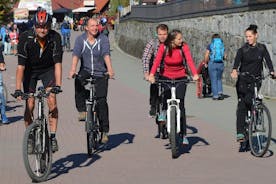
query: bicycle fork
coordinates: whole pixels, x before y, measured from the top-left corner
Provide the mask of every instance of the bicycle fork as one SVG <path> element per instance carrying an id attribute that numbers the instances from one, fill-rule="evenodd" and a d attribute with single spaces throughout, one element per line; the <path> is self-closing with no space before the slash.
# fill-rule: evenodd
<path id="1" fill-rule="evenodd" d="M 168 106 L 167 111 L 167 132 L 170 133 L 171 126 L 172 125 L 170 124 L 175 122 L 170 122 L 171 120 L 171 111 L 172 107 L 175 107 L 176 109 L 176 114 L 177 120 L 176 118 L 177 122 L 176 121 L 177 132 L 175 133 L 179 133 L 181 129 L 180 126 L 180 107 L 179 109 L 180 100 L 178 99 L 176 99 L 176 89 L 175 87 L 171 87 L 171 99 L 168 99 L 167 102 Z"/>

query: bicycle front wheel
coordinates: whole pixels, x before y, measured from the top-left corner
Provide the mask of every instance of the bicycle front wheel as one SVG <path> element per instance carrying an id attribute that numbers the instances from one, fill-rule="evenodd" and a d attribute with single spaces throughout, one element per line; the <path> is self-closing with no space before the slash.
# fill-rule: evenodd
<path id="1" fill-rule="evenodd" d="M 268 149 L 270 144 L 272 129 L 271 115 L 267 107 L 263 104 L 261 104 L 254 110 L 256 111 L 252 113 L 253 119 L 252 117 L 252 121 L 249 125 L 249 142 L 251 151 L 254 156 L 260 157 L 264 156 Z"/>
<path id="2" fill-rule="evenodd" d="M 30 125 L 29 125 L 25 132 L 23 140 L 23 158 L 25 167 L 27 172 L 31 179 L 35 182 L 39 182 L 46 181 L 51 171 L 52 165 L 52 154 L 51 145 L 47 128 L 45 128 L 45 135 L 43 132 L 42 127 L 38 122 L 34 122 Z"/>
<path id="3" fill-rule="evenodd" d="M 97 149 L 99 145 L 99 141 L 98 141 L 100 136 L 96 125 L 97 117 L 92 110 L 92 106 L 88 106 L 87 109 L 86 127 L 87 137 L 87 152 L 90 157 L 93 153 L 94 152 L 92 151 Z"/>
<path id="4" fill-rule="evenodd" d="M 176 107 L 172 106 L 170 110 L 170 140 L 171 146 L 172 158 L 174 159 L 178 157 L 179 138 L 179 136 L 177 132 L 177 126 L 176 128 L 177 122 L 177 116 L 176 118 L 177 114 Z"/>

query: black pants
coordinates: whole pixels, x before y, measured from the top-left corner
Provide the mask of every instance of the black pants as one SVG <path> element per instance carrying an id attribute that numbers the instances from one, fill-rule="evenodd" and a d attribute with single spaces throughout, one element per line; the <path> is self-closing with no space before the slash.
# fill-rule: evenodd
<path id="1" fill-rule="evenodd" d="M 246 124 L 245 120 L 247 115 L 248 110 L 250 110 L 252 103 L 252 99 L 254 95 L 254 84 L 249 82 L 250 81 L 244 81 L 243 79 L 239 78 L 236 84 L 236 88 L 238 99 L 237 111 L 236 113 L 237 117 L 236 126 L 237 130 L 237 134 L 244 134 L 245 136 L 246 130 Z M 257 85 L 258 91 L 261 87 L 261 83 Z"/>
<path id="2" fill-rule="evenodd" d="M 186 83 L 180 83 L 182 84 L 177 84 L 176 91 L 176 98 L 181 100 L 179 106 L 181 114 L 180 116 L 181 130 L 181 134 L 185 135 L 187 134 L 186 127 L 187 127 L 186 123 L 185 102 L 184 104 L 185 99 L 186 90 L 187 86 Z M 171 97 L 171 91 L 168 85 L 164 84 L 163 83 L 162 87 L 164 90 L 164 97 L 162 102 L 163 104 L 163 110 L 167 110 L 167 99 L 170 99 Z M 165 77 L 161 77 L 161 79 L 169 80 L 171 80 Z"/>
<path id="3" fill-rule="evenodd" d="M 203 89 L 202 94 L 205 95 L 210 95 L 211 93 L 211 83 L 209 78 L 206 78 L 202 77 L 203 79 Z"/>
<path id="4" fill-rule="evenodd" d="M 156 84 L 151 84 L 150 87 L 150 103 L 151 107 L 156 107 L 158 96 L 158 85 Z"/>
<path id="5" fill-rule="evenodd" d="M 96 110 L 97 112 L 100 125 L 100 131 L 103 132 L 109 132 L 109 113 L 107 101 L 108 85 L 108 81 L 105 77 L 101 77 L 96 79 L 96 86 L 95 84 L 97 103 Z M 85 112 L 86 110 L 86 106 L 85 101 L 89 96 L 89 91 L 84 88 L 79 79 L 75 79 L 75 97 L 76 107 L 79 113 L 80 112 Z"/>

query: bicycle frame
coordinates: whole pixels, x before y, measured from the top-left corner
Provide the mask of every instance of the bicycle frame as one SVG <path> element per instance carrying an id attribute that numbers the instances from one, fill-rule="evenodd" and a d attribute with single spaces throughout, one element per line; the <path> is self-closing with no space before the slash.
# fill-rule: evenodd
<path id="1" fill-rule="evenodd" d="M 259 79 L 257 79 L 253 76 L 249 75 L 250 78 L 251 76 L 254 80 L 254 94 L 252 98 L 252 104 L 250 109 L 248 110 L 246 119 L 246 123 L 249 125 L 250 123 L 254 123 L 256 121 L 253 121 L 252 117 L 251 112 L 256 113 L 256 111 L 255 111 L 258 104 L 262 103 L 263 96 L 258 90 L 257 83 L 261 80 L 265 79 L 267 76 L 266 77 L 262 77 Z M 253 117 L 255 117 L 254 115 Z"/>
<path id="2" fill-rule="evenodd" d="M 170 112 L 172 107 L 174 107 L 176 108 L 177 116 L 177 133 L 180 133 L 181 129 L 180 116 L 180 99 L 177 99 L 176 96 L 176 92 L 177 84 L 183 83 L 187 83 L 190 82 L 190 79 L 184 79 L 180 80 L 158 80 L 157 79 L 158 83 L 162 83 L 167 85 L 170 88 L 171 92 L 171 98 L 169 99 L 167 99 L 167 108 L 166 112 L 167 116 L 167 132 L 170 133 L 171 124 L 170 119 Z M 172 86 L 170 86 L 166 83 L 172 84 Z M 162 94 L 161 95 L 165 92 L 164 91 L 160 93 Z"/>
<path id="3" fill-rule="evenodd" d="M 172 87 L 171 88 L 171 99 L 168 99 L 167 102 L 168 107 L 167 110 L 167 129 L 168 133 L 170 133 L 171 125 L 170 118 L 171 120 L 170 116 L 171 112 L 170 114 L 171 109 L 173 106 L 176 107 L 177 115 L 177 133 L 180 133 L 180 107 L 179 109 L 180 100 L 178 99 L 176 99 L 176 87 L 174 86 Z"/>
<path id="4" fill-rule="evenodd" d="M 92 106 L 92 111 L 91 113 L 95 113 L 96 111 L 96 106 L 95 89 L 95 78 L 94 80 L 92 76 L 88 79 L 85 80 L 89 83 L 86 86 L 88 90 L 89 88 L 89 97 L 90 98 L 86 99 L 86 107 L 87 111 L 88 111 L 89 108 L 87 107 Z M 86 132 L 87 132 L 91 131 L 91 127 L 88 124 L 88 119 L 86 119 Z M 96 116 L 93 116 L 93 122 L 90 123 L 96 122 Z M 88 113 L 89 113 L 91 112 L 87 112 Z M 92 128 L 93 130 L 93 127 Z"/>

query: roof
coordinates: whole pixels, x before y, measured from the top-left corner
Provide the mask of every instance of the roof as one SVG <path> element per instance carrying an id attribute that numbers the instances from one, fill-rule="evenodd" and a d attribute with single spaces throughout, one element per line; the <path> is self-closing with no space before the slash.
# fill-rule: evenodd
<path id="1" fill-rule="evenodd" d="M 56 10 L 63 8 L 70 9 L 70 10 L 75 9 L 79 7 L 82 7 L 83 5 L 83 1 L 85 0 L 52 0 L 52 9 L 53 11 Z M 14 6 L 14 8 L 18 8 L 19 2 L 17 2 Z"/>
<path id="2" fill-rule="evenodd" d="M 158 0 L 142 0 L 142 3 L 157 3 Z"/>
<path id="3" fill-rule="evenodd" d="M 82 13 L 87 12 L 96 8 L 92 7 L 80 7 L 76 9 L 73 9 L 72 12 L 75 13 L 79 13 L 77 12 L 81 13 L 82 11 Z"/>
<path id="4" fill-rule="evenodd" d="M 104 7 L 108 4 L 109 0 L 95 0 L 95 5 L 96 9 L 92 12 L 95 13 L 100 13 Z"/>
<path id="5" fill-rule="evenodd" d="M 52 0 L 52 7 L 53 11 L 56 10 L 63 8 L 69 9 L 73 10 L 71 9 L 75 9 L 83 6 L 83 0 Z"/>

